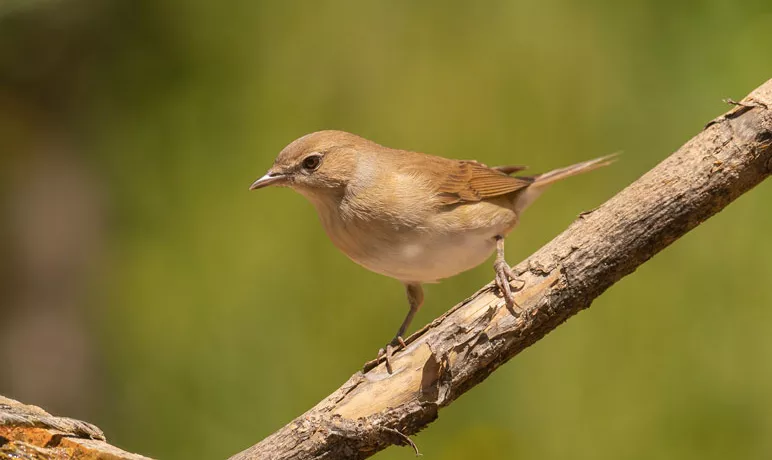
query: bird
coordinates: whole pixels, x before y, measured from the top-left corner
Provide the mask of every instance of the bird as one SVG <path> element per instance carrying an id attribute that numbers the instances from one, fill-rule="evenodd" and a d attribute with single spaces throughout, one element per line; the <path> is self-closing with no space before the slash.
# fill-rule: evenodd
<path id="1" fill-rule="evenodd" d="M 516 306 L 513 291 L 524 287 L 504 257 L 505 238 L 517 225 L 523 212 L 552 184 L 563 179 L 608 165 L 616 158 L 613 154 L 532 176 L 512 176 L 526 168 L 519 165 L 491 167 L 477 161 L 450 159 L 423 153 L 386 147 L 351 133 L 335 130 L 325 130 L 311 133 L 294 140 L 279 153 L 270 169 L 248 188 L 254 190 L 270 186 L 289 187 L 307 198 L 315 208 L 325 232 L 335 246 L 353 261 L 369 270 L 400 281 L 405 287 L 409 309 L 394 338 L 378 352 L 377 360 L 385 360 L 388 373 L 392 373 L 391 357 L 406 345 L 403 337 L 424 300 L 423 284 L 438 282 L 480 265 L 494 253 L 495 284 L 510 309 Z"/>

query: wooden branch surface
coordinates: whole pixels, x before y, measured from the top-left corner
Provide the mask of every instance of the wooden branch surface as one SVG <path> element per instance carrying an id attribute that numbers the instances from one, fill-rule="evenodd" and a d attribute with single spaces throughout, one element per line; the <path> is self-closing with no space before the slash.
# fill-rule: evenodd
<path id="1" fill-rule="evenodd" d="M 768 81 L 732 108 L 644 176 L 592 212 L 581 215 L 569 228 L 514 269 L 527 286 L 515 296 L 521 311 L 509 311 L 491 283 L 407 339 L 407 348 L 395 355 L 393 376 L 388 374 L 383 363 L 365 373 L 357 372 L 340 388 L 307 412 L 259 443 L 233 456 L 232 460 L 259 459 L 363 459 L 393 444 L 407 444 L 409 435 L 418 432 L 438 417 L 438 411 L 489 376 L 494 370 L 590 304 L 610 286 L 767 177 L 772 171 L 772 80 Z"/>
<path id="2" fill-rule="evenodd" d="M 53 459 L 106 460 L 151 460 L 147 457 L 124 451 L 107 443 L 104 435 L 100 429 L 91 424 L 70 418 L 53 416 L 39 407 L 24 404 L 6 397 L 0 396 L 0 460 L 48 460 Z"/>

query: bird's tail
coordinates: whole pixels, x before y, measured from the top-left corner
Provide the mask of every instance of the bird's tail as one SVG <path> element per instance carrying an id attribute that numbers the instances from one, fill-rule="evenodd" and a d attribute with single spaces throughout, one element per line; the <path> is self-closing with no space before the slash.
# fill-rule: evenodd
<path id="1" fill-rule="evenodd" d="M 533 177 L 533 183 L 526 188 L 517 198 L 516 211 L 518 214 L 526 208 L 548 188 L 551 184 L 569 177 L 588 172 L 608 165 L 612 163 L 616 160 L 618 153 L 609 155 L 557 169 Z"/>
<path id="2" fill-rule="evenodd" d="M 598 158 L 547 172 L 534 177 L 534 182 L 528 187 L 542 188 L 560 180 L 576 175 L 588 172 L 608 165 L 614 162 L 618 154 L 614 154 Z"/>

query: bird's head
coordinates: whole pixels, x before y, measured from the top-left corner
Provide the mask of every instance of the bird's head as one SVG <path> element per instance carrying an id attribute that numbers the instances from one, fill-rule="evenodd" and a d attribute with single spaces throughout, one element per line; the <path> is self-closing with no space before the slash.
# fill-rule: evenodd
<path id="1" fill-rule="evenodd" d="M 252 184 L 250 191 L 272 185 L 289 187 L 311 198 L 342 190 L 351 180 L 355 173 L 361 150 L 377 145 L 361 137 L 341 131 L 328 130 L 311 133 L 292 142 L 281 151 L 267 173 Z"/>

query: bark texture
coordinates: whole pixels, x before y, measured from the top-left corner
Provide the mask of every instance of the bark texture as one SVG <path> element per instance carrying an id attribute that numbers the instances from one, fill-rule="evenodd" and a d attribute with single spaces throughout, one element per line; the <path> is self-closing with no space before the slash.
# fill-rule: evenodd
<path id="1" fill-rule="evenodd" d="M 23 404 L 14 400 L 0 396 L 0 460 L 52 460 L 56 459 L 105 460 L 151 460 L 146 457 L 124 451 L 107 443 L 102 431 L 94 425 L 70 418 L 53 416 L 39 407 Z"/>
<path id="2" fill-rule="evenodd" d="M 393 444 L 412 444 L 407 436 L 417 432 L 437 418 L 439 410 L 489 376 L 494 370 L 590 304 L 611 285 L 634 270 L 664 248 L 772 174 L 772 80 L 768 81 L 722 116 L 710 122 L 706 128 L 660 164 L 598 208 L 581 216 L 565 231 L 515 268 L 526 287 L 515 295 L 520 309 L 509 311 L 491 283 L 410 337 L 406 348 L 395 355 L 393 376 L 387 373 L 383 362 L 355 374 L 328 398 L 259 443 L 233 456 L 232 460 L 261 459 L 363 459 Z"/>

